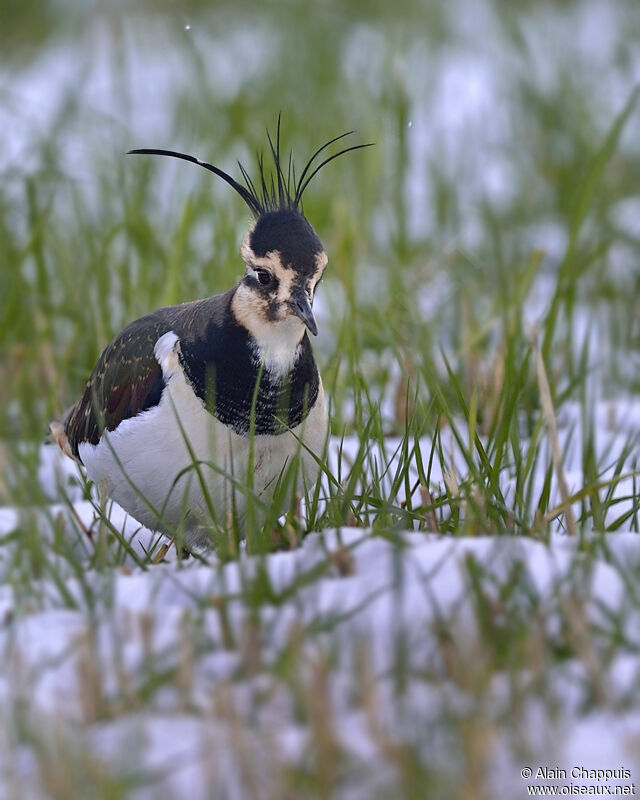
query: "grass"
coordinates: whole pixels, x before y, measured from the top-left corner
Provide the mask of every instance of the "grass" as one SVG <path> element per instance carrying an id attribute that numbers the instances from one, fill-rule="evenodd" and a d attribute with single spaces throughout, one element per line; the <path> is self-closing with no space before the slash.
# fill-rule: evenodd
<path id="1" fill-rule="evenodd" d="M 31 2 L 16 7 L 6 56 L 19 79 L 29 58 L 59 50 L 77 66 L 39 128 L 16 80 L 0 87 L 0 109 L 20 131 L 19 158 L 0 161 L 0 294 L 0 408 L 1 502 L 21 512 L 18 527 L 0 538 L 0 565 L 19 619 L 46 608 L 68 609 L 104 623 L 115 602 L 109 593 L 122 570 L 177 580 L 191 565 L 160 566 L 161 538 L 143 555 L 110 517 L 108 502 L 81 479 L 55 492 L 62 511 L 42 488 L 37 469 L 47 424 L 77 398 L 101 350 L 127 322 L 154 308 L 223 291 L 240 276 L 238 246 L 248 221 L 241 205 L 221 182 L 190 165 L 123 156 L 132 147 L 172 147 L 232 169 L 235 157 L 249 163 L 282 110 L 284 137 L 300 163 L 320 143 L 351 127 L 376 146 L 326 167 L 305 196 L 305 211 L 330 253 L 316 354 L 331 408 L 332 445 L 300 517 L 290 472 L 283 476 L 263 527 L 250 529 L 245 548 L 257 556 L 299 547 L 308 533 L 350 526 L 362 529 L 362 538 L 329 547 L 282 586 L 264 562 L 238 559 L 239 543 L 218 530 L 211 593 L 193 592 L 193 605 L 175 625 L 179 652 L 155 652 L 151 629 L 163 623 L 154 613 L 137 618 L 147 655 L 134 676 L 119 661 L 124 645 L 114 622 L 112 664 L 91 635 L 79 641 L 82 708 L 78 725 L 44 725 L 25 694 L 5 716 L 8 753 L 29 749 L 46 796 L 123 798 L 158 778 L 139 769 L 111 770 L 83 740 L 83 734 L 137 714 L 157 714 L 168 694 L 175 712 L 227 726 L 242 797 L 331 797 L 369 780 L 369 768 L 344 745 L 343 715 L 372 742 L 379 769 L 372 791 L 381 796 L 476 798 L 487 794 L 491 743 L 506 737 L 517 755 L 535 752 L 530 703 L 541 701 L 546 725 L 553 729 L 572 670 L 581 676 L 585 711 L 626 707 L 608 683 L 615 659 L 636 651 L 622 612 L 593 620 L 585 590 L 596 559 L 605 559 L 635 601 L 634 573 L 608 544 L 610 532 L 639 529 L 638 428 L 622 428 L 615 448 L 601 445 L 607 427 L 596 401 L 631 398 L 638 390 L 638 230 L 624 223 L 624 207 L 637 211 L 638 103 L 631 56 L 639 25 L 630 3 L 609 11 L 610 36 L 595 54 L 566 32 L 580 25 L 578 3 L 478 4 L 479 37 L 471 36 L 461 16 L 439 4 L 404 0 L 399 4 L 302 7 L 285 2 L 243 7 L 177 4 L 161 15 L 151 3 L 132 12 L 100 9 L 97 23 L 78 10 L 59 11 L 49 32 L 23 24 Z M 548 542 L 553 531 L 576 531 L 576 562 L 547 605 L 524 564 L 515 563 L 500 577 L 472 555 L 465 564 L 477 637 L 439 609 L 427 575 L 423 588 L 433 615 L 427 634 L 438 655 L 416 667 L 416 640 L 399 625 L 387 675 L 373 669 L 374 636 L 350 636 L 350 620 L 378 596 L 375 591 L 346 615 L 306 614 L 270 647 L 271 634 L 292 603 L 304 611 L 323 577 L 353 575 L 360 551 L 373 536 L 394 546 L 388 586 L 402 603 L 407 529 L 446 538 L 506 534 Z M 297 758 L 287 759 L 252 720 L 276 714 L 280 699 L 306 737 Z M 208 713 L 195 703 L 188 687 L 221 642 L 234 657 L 234 670 L 212 687 Z M 68 510 L 79 496 L 94 503 L 96 524 Z M 226 590 L 224 562 L 239 569 L 239 584 Z M 545 19 L 564 45 L 554 48 L 545 39 Z M 260 515 L 259 502 L 248 487 L 250 514 Z M 413 701 L 415 693 L 434 700 L 431 709 Z M 20 792 L 20 768 L 9 770 Z"/>

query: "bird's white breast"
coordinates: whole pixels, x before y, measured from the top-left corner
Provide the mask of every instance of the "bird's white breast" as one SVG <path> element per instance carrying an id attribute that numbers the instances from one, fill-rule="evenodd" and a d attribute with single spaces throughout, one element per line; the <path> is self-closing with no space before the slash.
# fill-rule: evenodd
<path id="1" fill-rule="evenodd" d="M 234 507 L 242 514 L 247 502 L 242 491 L 235 490 L 230 475 L 246 487 L 250 439 L 237 434 L 208 413 L 186 379 L 178 358 L 179 341 L 174 332 L 168 332 L 157 341 L 154 351 L 167 385 L 158 405 L 120 423 L 114 431 L 104 433 L 97 445 L 84 443 L 79 446 L 79 453 L 90 478 L 97 483 L 105 482 L 108 494 L 136 519 L 147 527 L 170 532 L 183 522 L 188 530 L 211 523 L 211 507 L 217 523 L 224 525 L 229 511 Z M 302 461 L 304 478 L 308 482 L 316 478 L 317 466 L 311 455 L 300 447 L 297 437 L 314 453 L 321 455 L 325 444 L 327 429 L 327 418 L 321 382 L 317 400 L 304 422 L 290 433 L 255 436 L 252 474 L 253 490 L 267 500 L 286 462 L 298 452 Z M 202 482 L 210 499 L 208 504 Z"/>

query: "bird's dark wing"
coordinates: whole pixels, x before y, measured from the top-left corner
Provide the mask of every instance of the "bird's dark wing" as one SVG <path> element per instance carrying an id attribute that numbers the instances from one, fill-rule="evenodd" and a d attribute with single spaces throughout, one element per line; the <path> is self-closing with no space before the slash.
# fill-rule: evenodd
<path id="1" fill-rule="evenodd" d="M 165 384 L 160 366 L 154 355 L 154 345 L 163 334 L 172 329 L 173 314 L 157 312 L 133 322 L 114 339 L 103 352 L 87 383 L 83 397 L 70 411 L 63 423 L 70 448 L 75 457 L 79 458 L 78 447 L 85 442 L 97 444 L 104 429 L 112 431 L 124 420 L 158 404 Z M 167 313 L 173 309 L 164 309 Z"/>
<path id="2" fill-rule="evenodd" d="M 234 288 L 221 295 L 158 310 L 131 323 L 104 350 L 86 386 L 83 397 L 69 412 L 61 424 L 67 440 L 63 449 L 79 459 L 78 447 L 84 442 L 97 444 L 104 430 L 114 431 L 121 422 L 157 405 L 160 401 L 165 384 L 161 368 L 154 354 L 155 344 L 162 335 L 173 329 L 179 339 L 193 339 L 196 331 L 211 329 L 215 333 L 229 314 L 229 307 Z M 200 355 L 204 360 L 207 356 L 206 351 Z"/>

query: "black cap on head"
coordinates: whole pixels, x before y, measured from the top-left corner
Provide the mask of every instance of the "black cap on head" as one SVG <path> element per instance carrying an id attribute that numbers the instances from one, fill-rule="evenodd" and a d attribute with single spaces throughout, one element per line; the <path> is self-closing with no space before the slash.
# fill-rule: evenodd
<path id="1" fill-rule="evenodd" d="M 256 256 L 261 257 L 272 251 L 279 251 L 283 267 L 294 267 L 298 271 L 312 275 L 317 271 L 316 255 L 324 250 L 322 244 L 313 228 L 304 216 L 299 212 L 287 209 L 267 212 L 259 217 L 249 239 L 250 248 Z"/>

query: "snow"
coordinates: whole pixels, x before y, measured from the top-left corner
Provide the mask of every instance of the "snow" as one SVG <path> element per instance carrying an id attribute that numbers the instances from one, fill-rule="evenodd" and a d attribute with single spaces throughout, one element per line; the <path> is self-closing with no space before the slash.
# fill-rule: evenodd
<path id="1" fill-rule="evenodd" d="M 312 731 L 299 720 L 292 697 L 276 680 L 272 671 L 297 642 L 300 686 L 310 688 L 318 681 L 327 652 L 334 653 L 326 700 L 332 710 L 333 729 L 359 777 L 344 796 L 364 797 L 387 786 L 394 772 L 380 761 L 380 742 L 365 711 L 352 703 L 364 664 L 374 680 L 383 723 L 399 737 L 414 737 L 416 726 L 433 725 L 430 757 L 446 771 L 453 765 L 444 737 L 446 714 L 472 711 L 474 699 L 444 677 L 439 687 L 408 678 L 404 702 L 398 702 L 392 685 L 401 641 L 408 671 L 447 675 L 439 631 L 444 628 L 473 653 L 481 635 L 471 579 L 479 581 L 488 603 L 516 576 L 520 590 L 512 613 L 544 620 L 548 636 L 557 635 L 563 624 L 563 603 L 579 602 L 587 623 L 604 632 L 619 623 L 625 646 L 609 664 L 600 664 L 603 685 L 613 706 L 632 696 L 640 674 L 640 615 L 631 585 L 640 566 L 640 537 L 634 533 L 584 536 L 580 542 L 558 532 L 546 543 L 526 538 L 482 535 L 456 538 L 407 531 L 389 539 L 358 527 L 308 534 L 299 549 L 224 564 L 209 552 L 206 565 L 194 559 L 178 563 L 171 551 L 166 562 L 142 570 L 129 558 L 123 566 L 99 572 L 88 567 L 80 577 L 59 563 L 65 592 L 45 577 L 25 596 L 14 568 L 11 542 L 2 547 L 0 602 L 0 710 L 9 752 L 16 752 L 9 765 L 0 759 L 0 793 L 14 781 L 39 798 L 39 781 L 27 748 L 11 739 L 27 697 L 30 720 L 43 735 L 60 736 L 120 776 L 135 776 L 135 799 L 151 797 L 161 788 L 169 796 L 210 797 L 213 785 L 225 796 L 242 798 L 254 779 L 262 786 L 278 786 L 278 765 L 305 760 Z M 585 713 L 583 666 L 571 661 L 550 667 L 550 689 L 558 710 L 549 738 L 536 743 L 536 763 L 618 767 L 631 764 L 631 749 L 638 740 L 640 711 L 635 700 L 621 714 L 608 706 Z M 640 425 L 637 402 L 597 405 L 598 446 L 614 458 Z M 78 497 L 74 465 L 62 463 L 51 447 L 42 449 L 41 482 L 53 501 L 41 520 L 42 536 L 51 536 L 51 521 L 71 513 L 60 499 L 60 486 Z M 488 767 L 497 785 L 521 792 L 520 767 L 508 741 L 497 742 Z M 113 505 L 109 510 L 113 522 L 140 555 L 158 539 Z M 176 676 L 152 692 L 144 708 L 127 707 L 127 698 L 156 675 L 174 672 Z M 560 434 L 579 440 L 580 410 L 567 406 L 560 418 Z M 93 501 L 75 499 L 73 509 L 85 530 L 95 529 Z M 247 601 L 252 583 L 268 584 L 271 601 L 253 609 Z M 1 509 L 2 536 L 19 530 L 20 510 Z M 580 486 L 579 451 L 566 448 L 569 482 Z M 496 714 L 509 703 L 509 691 L 498 683 L 494 688 Z M 92 541 L 73 539 L 81 563 L 91 557 Z M 543 717 L 533 731 L 549 726 L 543 706 L 526 711 Z M 605 748 L 595 734 L 605 726 L 608 734 Z M 590 556 L 582 545 L 590 539 L 596 544 Z M 337 458 L 338 441 L 332 441 L 332 459 Z M 255 773 L 247 775 L 246 754 Z M 343 447 L 353 455 L 355 440 Z"/>

